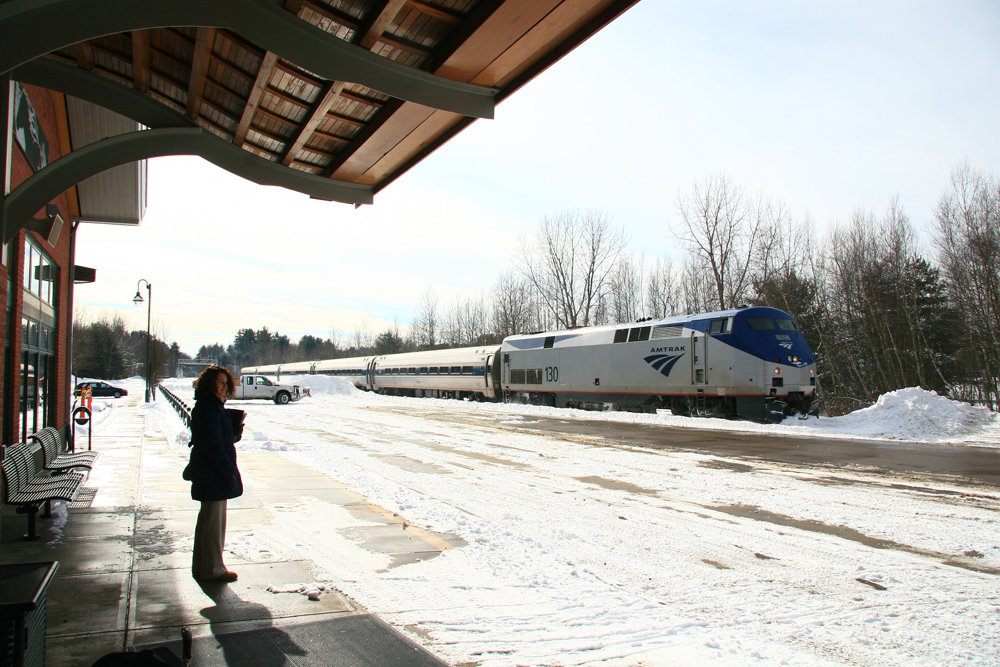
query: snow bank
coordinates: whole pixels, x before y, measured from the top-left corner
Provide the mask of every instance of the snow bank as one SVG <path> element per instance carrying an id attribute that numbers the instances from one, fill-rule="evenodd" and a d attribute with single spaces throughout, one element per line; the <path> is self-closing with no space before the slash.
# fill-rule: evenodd
<path id="1" fill-rule="evenodd" d="M 843 416 L 818 420 L 814 418 L 804 421 L 793 418 L 786 419 L 781 426 L 803 427 L 816 431 L 843 436 L 926 442 L 962 442 L 971 439 L 1000 436 L 1000 415 L 986 408 L 955 401 L 919 387 L 913 387 L 887 393 L 879 397 L 875 404 Z"/>
<path id="2" fill-rule="evenodd" d="M 361 393 L 353 384 L 340 378 L 320 375 L 308 375 L 304 376 L 289 377 L 288 382 L 296 382 L 309 389 L 313 395 L 356 395 Z"/>

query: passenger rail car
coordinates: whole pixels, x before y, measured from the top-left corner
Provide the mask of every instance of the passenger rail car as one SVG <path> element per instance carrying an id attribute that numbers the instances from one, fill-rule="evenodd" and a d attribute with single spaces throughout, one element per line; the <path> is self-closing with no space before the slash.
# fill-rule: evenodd
<path id="1" fill-rule="evenodd" d="M 795 412 L 808 413 L 814 406 L 816 381 L 814 356 L 791 315 L 769 307 L 753 307 L 633 323 L 510 336 L 499 345 L 245 368 L 243 373 L 336 375 L 363 389 L 399 395 L 527 402 L 562 407 L 603 407 L 610 404 L 619 409 L 650 411 L 666 407 L 679 415 L 716 416 L 776 422 Z"/>

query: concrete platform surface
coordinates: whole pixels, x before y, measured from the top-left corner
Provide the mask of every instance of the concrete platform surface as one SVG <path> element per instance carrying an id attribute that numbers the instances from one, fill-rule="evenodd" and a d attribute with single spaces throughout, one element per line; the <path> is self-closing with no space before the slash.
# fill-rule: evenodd
<path id="1" fill-rule="evenodd" d="M 180 656 L 180 627 L 189 627 L 195 637 L 193 665 L 340 666 L 446 665 L 427 650 L 338 592 L 324 593 L 317 602 L 296 594 L 268 593 L 267 585 L 312 582 L 321 568 L 310 560 L 278 560 L 262 555 L 260 561 L 248 561 L 226 551 L 226 563 L 241 576 L 233 585 L 196 582 L 190 575 L 192 535 L 198 507 L 179 475 L 188 458 L 151 429 L 144 407 L 120 403 L 95 430 L 92 449 L 102 452 L 77 501 L 47 519 L 38 518 L 39 541 L 23 541 L 27 518 L 5 505 L 0 512 L 0 565 L 59 560 L 60 568 L 48 589 L 47 665 L 88 667 L 106 653 L 168 644 Z M 464 545 L 459 539 L 410 527 L 404 531 L 399 518 L 328 477 L 269 452 L 241 454 L 240 467 L 252 482 L 241 499 L 229 502 L 227 538 L 232 539 L 274 520 L 269 504 L 294 502 L 302 496 L 341 507 L 372 524 L 343 531 L 344 537 L 367 550 L 391 556 L 391 567 L 436 557 L 441 551 Z"/>

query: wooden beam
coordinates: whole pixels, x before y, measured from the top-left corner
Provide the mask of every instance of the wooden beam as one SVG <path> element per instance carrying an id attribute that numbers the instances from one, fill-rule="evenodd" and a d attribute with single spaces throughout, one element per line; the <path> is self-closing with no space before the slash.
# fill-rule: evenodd
<path id="1" fill-rule="evenodd" d="M 258 106 L 257 113 L 275 120 L 281 123 L 297 128 L 298 126 L 294 121 L 288 118 L 281 116 L 261 107 Z"/>
<path id="2" fill-rule="evenodd" d="M 326 150 L 313 147 L 309 145 L 305 145 L 299 149 L 303 152 L 309 152 L 323 157 L 332 158 L 337 156 L 337 154 Z M 289 161 L 288 165 L 292 163 L 300 160 L 292 160 L 294 161 Z"/>
<path id="3" fill-rule="evenodd" d="M 308 120 L 303 124 L 294 140 L 288 147 L 282 159 L 282 164 L 288 166 L 298 155 L 299 150 L 308 142 L 317 126 L 324 120 L 327 114 L 341 93 L 345 82 L 332 82 L 324 92 L 323 96 L 313 109 Z"/>
<path id="4" fill-rule="evenodd" d="M 327 132 L 316 129 L 314 129 L 312 134 L 316 137 L 320 137 L 324 139 L 345 143 L 346 144 L 351 142 L 351 139 Z"/>
<path id="5" fill-rule="evenodd" d="M 264 91 L 274 70 L 277 59 L 277 55 L 271 52 L 267 52 L 263 60 L 239 123 L 238 128 L 234 136 L 234 145 L 241 146 L 244 142 L 252 120 L 258 109 Z"/>
<path id="6" fill-rule="evenodd" d="M 77 66 L 87 71 L 91 71 L 93 68 L 93 54 L 89 42 L 82 42 L 74 45 L 74 50 L 77 61 Z"/>
<path id="7" fill-rule="evenodd" d="M 282 136 L 268 130 L 267 130 L 256 124 L 252 124 L 249 131 L 254 132 L 268 138 L 286 145 L 287 146 L 291 140 L 291 138 L 286 136 Z"/>
<path id="8" fill-rule="evenodd" d="M 222 116 L 234 123 L 239 122 L 234 112 L 219 105 L 207 97 L 203 97 L 201 103 L 213 109 Z M 228 133 L 232 134 L 232 130 L 226 129 Z"/>
<path id="9" fill-rule="evenodd" d="M 246 142 L 244 146 L 249 146 L 252 150 L 261 152 L 265 154 L 271 158 L 276 162 L 280 159 L 280 155 L 274 152 L 267 149 L 261 147 L 251 142 Z"/>
<path id="10" fill-rule="evenodd" d="M 366 127 L 367 123 L 350 117 L 331 112 L 327 114 L 327 118 L 336 121 L 355 126 L 361 128 Z M 341 94 L 343 97 L 343 92 Z"/>
<path id="11" fill-rule="evenodd" d="M 209 56 L 211 60 L 223 68 L 229 71 L 233 74 L 251 84 L 254 82 L 254 77 L 223 58 L 211 52 Z"/>
<path id="12" fill-rule="evenodd" d="M 406 0 L 383 0 L 375 4 L 371 15 L 358 30 L 359 36 L 356 41 L 363 49 L 370 50 L 380 40 L 392 21 L 406 4 Z"/>
<path id="13" fill-rule="evenodd" d="M 406 0 L 406 5 L 423 13 L 432 16 L 448 23 L 454 24 L 459 23 L 463 20 L 463 16 L 419 0 Z"/>
<path id="14" fill-rule="evenodd" d="M 323 83 L 321 80 L 311 76 L 298 69 L 291 66 L 283 62 L 279 61 L 275 66 L 277 70 L 284 72 L 299 79 L 316 87 L 322 87 Z"/>
<path id="15" fill-rule="evenodd" d="M 126 54 L 118 52 L 95 43 L 88 43 L 88 47 L 92 53 L 97 52 L 102 53 L 114 59 L 117 59 L 124 62 L 128 62 L 128 57 Z M 98 66 L 95 62 L 94 67 Z"/>
<path id="16" fill-rule="evenodd" d="M 307 109 L 311 108 L 310 103 L 304 100 L 290 95 L 270 85 L 266 87 L 265 92 L 281 100 L 303 109 Z"/>
<path id="17" fill-rule="evenodd" d="M 186 115 L 193 119 L 198 117 L 204 89 L 209 61 L 209 57 L 214 39 L 215 28 L 198 27 L 188 89 L 188 99 Z"/>
<path id="18" fill-rule="evenodd" d="M 346 99 L 364 104 L 376 108 L 381 108 L 386 105 L 386 101 L 380 100 L 348 91 L 341 91 L 340 96 Z"/>
<path id="19" fill-rule="evenodd" d="M 377 41 L 385 44 L 389 46 L 418 56 L 427 57 L 432 55 L 433 50 L 429 48 L 411 41 L 395 37 L 388 34 L 384 34 L 379 37 Z"/>
<path id="20" fill-rule="evenodd" d="M 150 78 L 149 61 L 150 57 L 149 40 L 149 30 L 135 30 L 131 32 L 132 48 L 133 83 L 136 90 L 140 92 L 146 92 L 149 86 Z"/>
<path id="21" fill-rule="evenodd" d="M 345 12 L 336 9 L 330 6 L 319 3 L 312 0 L 297 0 L 296 4 L 306 8 L 330 20 L 353 30 L 357 31 L 360 26 L 359 20 Z M 297 9 L 296 14 L 301 13 Z M 288 2 L 285 7 L 288 8 Z"/>

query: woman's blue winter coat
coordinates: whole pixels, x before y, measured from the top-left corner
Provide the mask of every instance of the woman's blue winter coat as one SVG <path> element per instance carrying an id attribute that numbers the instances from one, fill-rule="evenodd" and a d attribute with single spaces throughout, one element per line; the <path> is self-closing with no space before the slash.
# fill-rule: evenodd
<path id="1" fill-rule="evenodd" d="M 235 437 L 231 421 L 222 401 L 215 396 L 209 395 L 197 399 L 191 414 L 192 451 L 186 477 L 192 481 L 191 497 L 197 501 L 219 501 L 240 497 L 243 492 L 242 480 L 237 465 L 237 456 L 235 446 Z M 229 488 L 234 475 L 237 482 L 234 488 Z"/>

